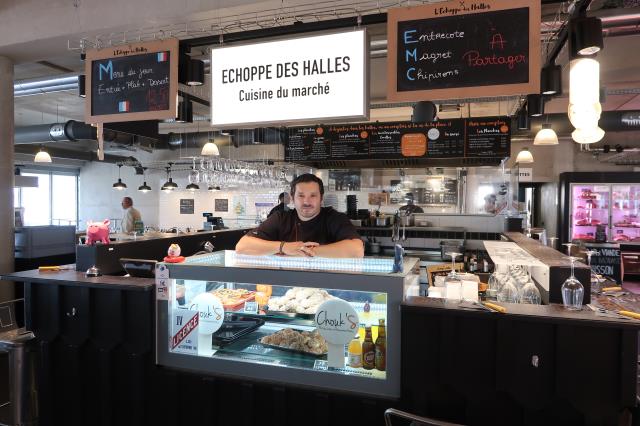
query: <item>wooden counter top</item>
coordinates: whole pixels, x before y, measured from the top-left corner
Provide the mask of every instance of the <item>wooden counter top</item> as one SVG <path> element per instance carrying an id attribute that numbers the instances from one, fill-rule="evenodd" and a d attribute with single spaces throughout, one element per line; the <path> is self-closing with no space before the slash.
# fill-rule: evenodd
<path id="1" fill-rule="evenodd" d="M 453 311 L 457 314 L 466 315 L 484 315 L 509 316 L 513 319 L 522 319 L 556 323 L 560 321 L 581 322 L 589 321 L 589 326 L 599 327 L 597 326 L 632 328 L 636 329 L 640 328 L 640 320 L 620 318 L 621 319 L 600 316 L 585 306 L 582 311 L 568 311 L 558 304 L 542 305 L 512 304 L 508 303 L 496 302 L 498 304 L 507 308 L 507 314 L 501 314 L 479 309 L 470 309 L 458 307 L 454 305 L 446 305 L 444 299 L 423 297 L 408 297 L 401 305 L 412 309 L 440 309 L 449 311 Z"/>
<path id="2" fill-rule="evenodd" d="M 42 283 L 56 285 L 66 285 L 72 283 L 82 287 L 103 288 L 114 288 L 119 289 L 147 291 L 152 290 L 155 284 L 155 280 L 150 278 L 143 278 L 105 275 L 98 277 L 86 277 L 84 272 L 72 270 L 64 270 L 56 272 L 51 271 L 41 272 L 38 269 L 26 271 L 9 273 L 1 276 L 3 280 L 22 282 Z"/>

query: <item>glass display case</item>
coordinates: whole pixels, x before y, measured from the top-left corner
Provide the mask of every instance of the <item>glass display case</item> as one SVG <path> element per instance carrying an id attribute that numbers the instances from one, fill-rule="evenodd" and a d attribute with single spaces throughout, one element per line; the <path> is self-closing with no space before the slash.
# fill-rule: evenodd
<path id="1" fill-rule="evenodd" d="M 640 242 L 640 218 L 638 217 L 640 205 L 640 185 L 612 185 L 612 204 L 611 208 L 612 230 L 611 239 L 615 242 Z"/>
<path id="2" fill-rule="evenodd" d="M 640 242 L 640 220 L 637 215 L 640 207 L 640 184 L 571 184 L 571 215 L 570 234 L 572 240 L 579 240 L 587 242 L 614 242 L 618 243 L 633 242 Z M 598 237 L 598 228 L 605 234 Z"/>
<path id="3" fill-rule="evenodd" d="M 158 298 L 157 345 L 157 363 L 165 366 L 266 381 L 392 397 L 400 395 L 400 330 L 399 305 L 408 291 L 417 291 L 418 279 L 412 272 L 418 259 L 404 258 L 401 263 L 403 272 L 394 272 L 394 258 L 338 259 L 238 255 L 232 251 L 221 251 L 210 254 L 190 257 L 182 264 L 159 264 L 165 271 L 167 294 Z M 332 321 L 345 323 L 348 341 L 338 345 L 345 364 L 333 368 L 328 360 L 329 347 L 323 325 Z M 332 317 L 325 312 L 326 301 L 344 301 L 356 313 Z M 162 274 L 157 274 L 157 280 L 162 280 Z"/>
<path id="4" fill-rule="evenodd" d="M 586 184 L 571 184 L 571 213 L 570 232 L 571 240 L 580 240 L 588 242 L 592 242 L 599 241 L 604 242 L 610 240 L 611 232 L 609 226 L 609 211 L 611 195 L 610 185 Z M 606 234 L 599 237 L 597 235 L 598 229 Z"/>

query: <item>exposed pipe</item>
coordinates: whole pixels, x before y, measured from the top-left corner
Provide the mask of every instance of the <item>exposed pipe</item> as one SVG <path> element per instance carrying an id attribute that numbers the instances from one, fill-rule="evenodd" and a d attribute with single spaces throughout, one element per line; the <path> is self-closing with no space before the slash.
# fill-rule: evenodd
<path id="1" fill-rule="evenodd" d="M 628 111 L 606 111 L 602 112 L 599 122 L 599 127 L 608 132 L 635 131 L 640 131 L 640 110 L 630 110 Z M 543 117 L 531 117 L 531 131 L 515 131 L 511 140 L 518 140 L 517 138 L 522 137 L 532 139 L 536 133 L 541 128 L 543 123 L 549 123 L 559 137 L 570 136 L 574 129 L 565 113 L 558 113 L 554 114 L 547 114 Z"/>
<path id="2" fill-rule="evenodd" d="M 73 120 L 70 120 L 64 123 L 57 123 L 19 127 L 15 129 L 15 145 L 26 144 L 40 144 L 50 142 L 89 140 L 97 140 L 97 131 L 95 127 L 84 123 Z"/>
<path id="3" fill-rule="evenodd" d="M 52 158 L 67 159 L 78 160 L 90 162 L 95 161 L 101 161 L 107 163 L 121 163 L 128 166 L 135 166 L 141 164 L 135 157 L 129 156 L 120 156 L 108 154 L 104 154 L 104 160 L 99 160 L 96 153 L 92 151 L 74 151 L 50 147 L 45 148 Z M 15 147 L 15 153 L 34 155 L 40 150 L 40 146 L 20 145 Z"/>

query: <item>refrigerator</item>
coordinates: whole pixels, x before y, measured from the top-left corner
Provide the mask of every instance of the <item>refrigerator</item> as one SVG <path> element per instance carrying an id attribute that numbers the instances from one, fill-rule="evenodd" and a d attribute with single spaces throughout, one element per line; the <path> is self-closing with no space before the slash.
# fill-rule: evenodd
<path id="1" fill-rule="evenodd" d="M 596 252 L 592 258 L 593 269 L 598 273 L 609 276 L 619 282 L 623 280 L 621 264 L 625 258 L 624 253 L 640 251 L 640 173 L 626 172 L 609 172 L 593 173 L 578 172 L 560 174 L 558 213 L 558 232 L 562 244 L 570 242 L 576 243 Z M 626 270 L 629 274 L 633 268 L 630 264 Z M 566 247 L 559 248 L 566 253 Z"/>

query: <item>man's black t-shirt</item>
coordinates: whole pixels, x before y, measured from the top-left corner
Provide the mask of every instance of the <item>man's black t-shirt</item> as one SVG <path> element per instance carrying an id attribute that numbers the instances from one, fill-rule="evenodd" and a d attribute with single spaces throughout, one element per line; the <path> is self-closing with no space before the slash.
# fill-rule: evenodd
<path id="1" fill-rule="evenodd" d="M 359 239 L 360 237 L 355 228 L 346 215 L 336 211 L 331 207 L 323 207 L 316 217 L 308 221 L 300 221 L 296 210 L 279 211 L 268 217 L 260 226 L 248 234 L 267 241 L 281 241 L 292 242 L 296 241 L 311 242 L 316 242 L 322 245 L 350 239 Z"/>

